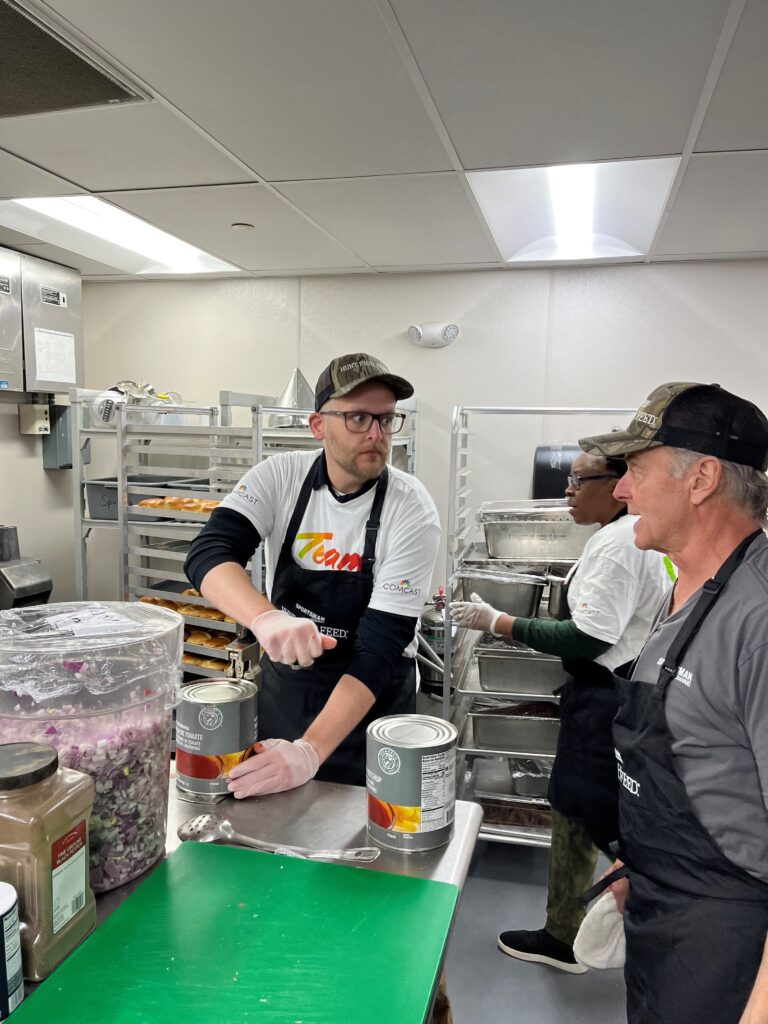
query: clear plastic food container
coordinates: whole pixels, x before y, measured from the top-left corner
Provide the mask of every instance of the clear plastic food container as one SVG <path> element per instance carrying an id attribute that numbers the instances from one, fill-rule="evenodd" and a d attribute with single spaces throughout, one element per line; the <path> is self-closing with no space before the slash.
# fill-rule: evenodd
<path id="1" fill-rule="evenodd" d="M 95 799 L 90 824 L 90 879 L 94 892 L 105 891 L 125 883 L 150 867 L 162 855 L 165 846 L 172 709 L 178 699 L 184 620 L 176 612 L 145 604 L 83 602 L 31 607 L 0 612 L 0 743 L 27 741 L 48 743 L 58 750 L 60 764 L 89 774 L 95 782 Z"/>

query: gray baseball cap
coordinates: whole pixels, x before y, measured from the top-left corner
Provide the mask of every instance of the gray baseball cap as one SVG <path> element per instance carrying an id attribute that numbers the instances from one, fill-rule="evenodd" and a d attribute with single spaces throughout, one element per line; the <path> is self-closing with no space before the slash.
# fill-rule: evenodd
<path id="1" fill-rule="evenodd" d="M 413 386 L 405 379 L 391 373 L 381 361 L 365 353 L 351 353 L 333 359 L 320 375 L 315 386 L 315 410 L 319 411 L 325 403 L 331 399 L 345 396 L 361 385 L 373 382 L 379 382 L 390 388 L 398 400 L 410 397 L 414 392 Z"/>

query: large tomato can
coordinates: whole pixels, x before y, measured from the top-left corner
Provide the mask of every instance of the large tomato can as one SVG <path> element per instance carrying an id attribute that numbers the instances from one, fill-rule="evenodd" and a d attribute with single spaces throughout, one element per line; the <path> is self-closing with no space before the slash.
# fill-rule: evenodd
<path id="1" fill-rule="evenodd" d="M 368 726 L 366 776 L 368 819 L 368 832 L 371 839 L 383 847 L 408 852 L 428 851 L 446 844 L 453 835 L 454 827 L 457 730 L 452 724 L 436 717 L 414 714 L 405 714 L 377 719 Z"/>
<path id="2" fill-rule="evenodd" d="M 222 679 L 203 680 L 184 687 L 176 711 L 176 770 L 177 788 L 181 797 L 193 800 L 214 800 L 228 794 L 229 770 L 254 754 L 257 723 L 257 686 L 249 681 Z"/>

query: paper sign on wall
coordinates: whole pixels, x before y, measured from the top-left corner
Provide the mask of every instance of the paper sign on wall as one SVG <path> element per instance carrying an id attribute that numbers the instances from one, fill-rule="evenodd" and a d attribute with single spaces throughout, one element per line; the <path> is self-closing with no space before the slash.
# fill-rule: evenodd
<path id="1" fill-rule="evenodd" d="M 77 384 L 76 371 L 75 338 L 74 334 L 35 328 L 34 332 L 36 375 L 39 380 L 73 384 Z"/>

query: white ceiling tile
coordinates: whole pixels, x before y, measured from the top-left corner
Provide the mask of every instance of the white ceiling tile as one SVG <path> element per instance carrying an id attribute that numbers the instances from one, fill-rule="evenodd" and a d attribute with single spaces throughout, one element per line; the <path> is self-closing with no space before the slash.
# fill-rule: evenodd
<path id="1" fill-rule="evenodd" d="M 157 103 L 138 102 L 0 120 L 0 147 L 92 191 L 213 184 L 249 180 L 250 176 L 193 129 Z"/>
<path id="2" fill-rule="evenodd" d="M 38 168 L 19 158 L 0 149 L 0 200 L 8 199 L 79 194 L 83 191 L 81 188 Z"/>
<path id="3" fill-rule="evenodd" d="M 110 193 L 103 197 L 118 206 L 226 261 L 246 270 L 259 271 L 288 270 L 292 268 L 311 268 L 320 269 L 362 265 L 363 261 L 327 236 L 262 185 L 244 185 Z M 254 230 L 236 231 L 230 227 L 235 222 L 252 223 Z"/>
<path id="4" fill-rule="evenodd" d="M 455 173 L 281 183 L 278 188 L 322 226 L 369 263 L 379 266 L 412 264 L 433 265 L 489 262 L 497 255 Z"/>
<path id="5" fill-rule="evenodd" d="M 697 151 L 768 149 L 768 28 L 768 4 L 763 0 L 749 0 L 730 48 L 695 146 Z"/>
<path id="6" fill-rule="evenodd" d="M 0 245 L 14 249 L 45 244 L 41 240 L 0 224 Z"/>
<path id="7" fill-rule="evenodd" d="M 517 166 L 681 153 L 730 0 L 591 0 L 587 3 L 570 0 L 538 0 L 534 3 L 514 3 L 497 0 L 390 0 L 463 165 L 467 168 Z"/>
<path id="8" fill-rule="evenodd" d="M 768 151 L 694 155 L 690 161 L 670 214 L 655 248 L 654 256 L 681 254 L 747 254 L 768 251 Z"/>
<path id="9" fill-rule="evenodd" d="M 324 0 L 319 4 L 300 0 L 227 0 L 225 17 L 221 5 L 202 0 L 130 0 L 53 0 L 51 6 L 129 68 L 268 180 L 449 169 L 446 155 L 373 0 Z"/>

